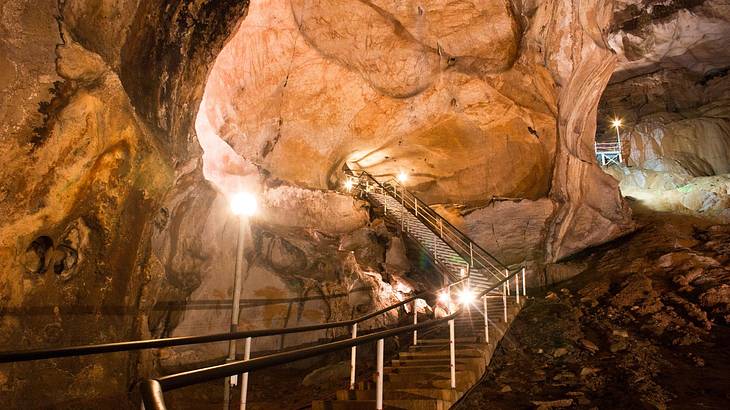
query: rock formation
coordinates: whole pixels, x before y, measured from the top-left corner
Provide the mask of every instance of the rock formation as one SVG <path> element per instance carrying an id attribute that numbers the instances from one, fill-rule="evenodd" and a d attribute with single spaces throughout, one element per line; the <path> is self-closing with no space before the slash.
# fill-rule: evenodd
<path id="1" fill-rule="evenodd" d="M 727 68 L 730 64 L 730 54 L 726 46 L 730 33 L 730 6 L 725 1 L 706 1 L 684 4 L 657 5 L 645 10 L 625 3 L 618 9 L 614 32 L 609 36 L 612 47 L 619 52 L 619 66 L 600 103 L 599 139 L 615 139 L 615 130 L 607 128 L 605 118 L 622 117 L 625 127 L 621 129 L 627 166 L 608 171 L 619 180 L 623 194 L 634 197 L 649 207 L 658 210 L 696 214 L 726 222 L 730 220 L 728 191 L 730 180 L 730 83 Z"/>
<path id="2" fill-rule="evenodd" d="M 245 298 L 250 305 L 242 327 L 278 327 L 340 319 L 392 302 L 405 291 L 427 286 L 413 279 L 414 266 L 407 267 L 406 245 L 368 212 L 363 201 L 338 193 L 344 164 L 386 178 L 404 170 L 410 175 L 409 188 L 445 213 L 486 248 L 509 263 L 530 262 L 530 280 L 543 279 L 542 266 L 620 236 L 635 227 L 615 181 L 595 164 L 592 147 L 599 99 L 618 62 L 641 54 L 629 71 L 643 70 L 655 55 L 675 55 L 671 45 L 651 49 L 635 39 L 640 30 L 659 34 L 659 28 L 643 26 L 643 11 L 662 7 L 626 0 L 615 2 L 637 24 L 621 26 L 623 54 L 615 55 L 617 26 L 612 0 L 580 0 L 368 1 L 268 0 L 249 5 L 247 1 L 176 1 L 6 0 L 0 7 L 0 150 L 6 160 L 0 174 L 0 344 L 9 349 L 70 345 L 226 330 L 225 302 L 230 298 L 237 220 L 228 213 L 228 196 L 243 189 L 257 193 L 262 211 L 246 226 Z M 0 368 L 0 407 L 33 407 L 29 400 L 52 403 L 58 391 L 47 386 L 65 386 L 67 407 L 134 407 L 133 387 L 138 377 L 187 363 L 221 358 L 217 347 L 21 364 Z M 720 38 L 725 34 L 718 19 L 727 10 L 721 1 L 706 0 L 701 13 Z M 256 342 L 255 349 L 265 350 L 316 340 L 323 334 Z M 704 156 L 691 167 L 720 173 L 722 160 Z M 677 63 L 703 72 L 715 68 L 682 58 Z M 664 143 L 661 156 L 678 150 Z M 715 111 L 696 107 L 706 119 Z M 714 42 L 702 49 L 714 54 Z"/>

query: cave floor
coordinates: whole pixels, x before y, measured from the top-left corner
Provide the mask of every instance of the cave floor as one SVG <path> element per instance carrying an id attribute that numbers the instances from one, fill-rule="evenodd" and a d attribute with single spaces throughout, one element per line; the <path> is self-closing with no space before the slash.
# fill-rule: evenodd
<path id="1" fill-rule="evenodd" d="M 535 295 L 518 317 L 494 357 L 485 378 L 454 408 L 461 409 L 579 408 L 592 409 L 725 409 L 730 398 L 730 336 L 728 304 L 730 300 L 730 225 L 714 225 L 702 220 L 682 215 L 658 214 L 645 209 L 635 208 L 635 217 L 641 228 L 632 234 L 576 256 L 565 263 L 583 271 L 577 276 Z"/>

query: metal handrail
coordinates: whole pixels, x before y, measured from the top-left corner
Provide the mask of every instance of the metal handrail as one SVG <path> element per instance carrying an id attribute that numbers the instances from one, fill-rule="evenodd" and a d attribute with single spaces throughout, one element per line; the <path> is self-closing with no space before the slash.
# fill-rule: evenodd
<path id="1" fill-rule="evenodd" d="M 140 386 L 145 409 L 152 410 L 165 410 L 164 391 L 166 391 L 258 370 L 293 361 L 321 355 L 365 344 L 373 341 L 414 331 L 428 329 L 453 320 L 462 313 L 463 309 L 459 307 L 457 311 L 445 317 L 415 324 L 403 326 L 345 340 L 299 349 L 293 351 L 273 354 L 253 359 L 243 360 L 193 370 L 170 375 L 155 379 L 147 379 L 141 382 Z M 513 277 L 518 275 L 520 271 L 515 271 L 490 288 L 483 291 L 476 297 L 477 300 L 507 283 Z"/>
<path id="2" fill-rule="evenodd" d="M 444 236 L 441 230 L 442 226 L 446 226 L 448 232 L 452 232 L 453 242 L 460 247 L 461 252 L 457 252 L 466 260 L 467 254 L 471 260 L 476 255 L 476 260 L 483 269 L 493 269 L 502 274 L 502 269 L 509 271 L 509 268 L 504 265 L 501 261 L 484 249 L 475 242 L 471 241 L 465 234 L 447 220 L 434 211 L 424 202 L 414 195 L 394 179 L 389 180 L 384 184 L 390 184 L 394 188 L 392 193 L 385 186 L 366 171 L 360 171 L 359 175 L 351 171 L 352 175 L 358 178 L 365 178 L 374 183 L 379 187 L 387 194 L 397 200 L 399 197 L 403 199 L 402 203 L 404 207 L 408 208 L 405 202 L 406 197 L 411 203 L 422 205 L 418 210 L 432 218 L 433 221 L 438 221 L 442 225 L 437 227 L 435 224 L 431 223 L 425 218 L 419 218 L 433 233 L 444 239 Z M 490 260 L 491 258 L 499 267 L 495 266 Z M 409 209 L 416 209 L 415 205 Z M 405 191 L 406 195 L 402 195 Z M 468 254 L 467 250 L 471 250 Z M 401 188 L 399 192 L 398 187 Z"/>
<path id="3" fill-rule="evenodd" d="M 253 330 L 212 334 L 197 336 L 189 336 L 98 344 L 74 346 L 61 348 L 25 350 L 21 351 L 0 352 L 0 363 L 17 362 L 58 358 L 118 352 L 170 347 L 224 341 L 243 339 L 250 337 L 276 336 L 280 335 L 351 326 L 365 321 L 407 304 L 417 299 L 421 299 L 447 288 L 443 287 L 434 292 L 423 292 L 374 312 L 349 320 L 286 328 Z"/>
<path id="4" fill-rule="evenodd" d="M 166 409 L 164 402 L 164 392 L 192 385 L 258 370 L 273 366 L 337 351 L 393 336 L 419 330 L 428 329 L 453 319 L 462 312 L 458 311 L 451 315 L 437 319 L 387 330 L 358 337 L 306 348 L 298 349 L 293 351 L 273 354 L 252 359 L 232 362 L 224 364 L 170 375 L 155 379 L 147 379 L 142 381 L 140 386 L 144 404 L 146 410 L 162 410 Z"/>

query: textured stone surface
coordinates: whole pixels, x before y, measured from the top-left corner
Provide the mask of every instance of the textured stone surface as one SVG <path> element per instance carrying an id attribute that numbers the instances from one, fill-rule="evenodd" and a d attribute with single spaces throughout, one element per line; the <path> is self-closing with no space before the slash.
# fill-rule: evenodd
<path id="1" fill-rule="evenodd" d="M 673 12 L 657 17 L 657 7 L 622 0 L 612 27 L 613 1 L 466 1 L 262 1 L 248 10 L 248 1 L 72 0 L 62 2 L 9 0 L 0 5 L 0 150 L 6 160 L 0 175 L 0 268 L 0 344 L 9 348 L 63 345 L 225 330 L 234 250 L 236 221 L 229 215 L 226 198 L 241 189 L 257 193 L 262 207 L 246 234 L 248 246 L 244 298 L 254 301 L 241 314 L 246 328 L 285 326 L 349 317 L 392 301 L 407 281 L 402 246 L 376 221 L 371 222 L 362 202 L 328 191 L 341 183 L 341 166 L 347 163 L 385 177 L 408 171 L 410 187 L 429 202 L 477 210 L 462 217 L 465 228 L 486 246 L 510 260 L 556 261 L 631 230 L 630 213 L 618 193 L 616 182 L 600 171 L 591 158 L 597 101 L 618 60 L 624 66 L 631 52 L 613 56 L 607 39 L 626 35 L 625 50 L 639 50 L 638 63 L 676 54 L 655 17 L 685 23 L 687 16 Z M 136 378 L 194 361 L 216 360 L 222 351 L 215 347 L 134 354 L 13 366 L 0 372 L 0 406 L 31 407 L 24 397 L 51 403 L 59 394 L 48 386 L 64 386 L 68 407 L 136 407 L 130 387 Z M 712 30 L 697 50 L 724 58 L 716 44 L 723 31 L 724 2 L 706 0 L 693 14 L 687 38 L 692 39 L 704 23 Z M 322 334 L 257 341 L 256 350 L 266 350 L 314 340 Z M 703 162 L 684 160 L 700 172 L 720 172 L 722 158 L 703 158 Z M 651 7 L 648 28 L 620 26 Z M 711 65 L 681 57 L 673 64 L 706 71 Z M 681 109 L 704 107 L 715 97 L 693 89 L 701 104 L 682 104 Z M 703 207 L 707 196 L 695 194 L 682 203 Z M 661 146 L 663 157 L 679 150 L 668 142 Z M 699 135 L 709 129 L 707 123 L 687 126 Z M 710 107 L 699 116 L 711 119 L 718 111 Z M 714 85 L 711 73 L 703 71 L 701 80 Z"/>
<path id="2" fill-rule="evenodd" d="M 609 2 L 600 2 L 573 15 L 573 4 L 507 5 L 497 1 L 452 3 L 352 2 L 325 3 L 272 1 L 254 5 L 245 21 L 217 59 L 206 88 L 201 121 L 209 135 L 223 139 L 240 157 L 266 170 L 271 176 L 304 186 L 321 188 L 338 186 L 343 163 L 385 177 L 404 171 L 410 173 L 409 186 L 428 202 L 483 205 L 493 197 L 551 198 L 558 207 L 540 244 L 547 259 L 558 260 L 588 246 L 611 239 L 631 229 L 629 213 L 618 194 L 616 184 L 590 162 L 595 106 L 615 63 L 598 27 L 607 27 L 611 15 Z M 575 49 L 561 46 L 578 37 Z M 489 20 L 491 29 L 484 33 L 481 24 Z M 456 8 L 463 17 L 456 20 Z"/>
<path id="3" fill-rule="evenodd" d="M 530 79 L 529 68 L 514 69 L 508 78 L 483 78 L 482 71 L 503 71 L 511 66 L 514 57 L 502 57 L 496 62 L 475 58 L 487 47 L 514 55 L 518 37 L 508 6 L 496 2 L 466 2 L 462 4 L 475 18 L 455 21 L 455 10 L 440 3 L 422 4 L 422 16 L 416 3 L 384 2 L 378 5 L 365 2 L 300 2 L 272 1 L 254 5 L 238 32 L 218 58 L 206 88 L 206 112 L 215 132 L 245 158 L 267 169 L 273 176 L 311 187 L 333 187 L 341 177 L 340 168 L 345 161 L 378 174 L 394 174 L 402 169 L 412 174 L 412 181 L 429 201 L 480 201 L 489 195 L 544 196 L 547 190 L 555 138 L 549 100 L 535 91 L 534 82 L 547 82 L 547 78 Z M 434 38 L 446 24 L 454 27 L 440 54 Z M 480 42 L 471 41 L 485 21 L 492 23 L 490 34 Z"/>
<path id="4" fill-rule="evenodd" d="M 152 228 L 160 201 L 174 181 L 175 165 L 170 150 L 159 143 L 164 140 L 137 116 L 148 113 L 131 102 L 127 94 L 140 84 L 130 84 L 120 77 L 121 50 L 133 19 L 146 20 L 146 15 L 138 15 L 136 1 L 44 1 L 34 2 L 10 0 L 0 4 L 0 149 L 7 161 L 0 173 L 0 244 L 2 274 L 0 278 L 0 342 L 4 350 L 132 340 L 148 335 L 146 319 L 154 302 L 149 304 L 147 285 L 159 267 L 147 262 Z M 54 361 L 43 361 L 5 366 L 0 405 L 7 408 L 66 407 L 134 408 L 128 388 L 137 376 L 136 355 L 122 354 Z M 182 38 L 189 32 L 209 30 L 192 22 L 184 27 L 176 23 L 158 27 L 154 33 L 137 33 L 136 40 L 144 44 L 159 35 Z M 192 56 L 177 66 L 197 72 L 197 82 L 202 82 L 212 55 Z M 224 13 L 236 20 L 245 2 L 235 8 L 217 9 L 204 1 L 197 4 L 209 13 Z M 215 49 L 215 35 L 222 41 L 229 28 L 210 36 L 206 53 Z M 203 92 L 194 90 L 176 100 L 177 104 L 189 97 L 192 104 Z M 148 54 L 145 48 L 127 57 L 139 60 Z M 197 147 L 180 144 L 180 152 L 196 153 Z M 177 117 L 192 123 L 194 111 Z M 154 86 L 144 86 L 138 92 L 155 93 Z M 191 141 L 186 136 L 174 135 L 172 140 Z M 145 2 L 160 10 L 163 2 Z M 175 7 L 188 8 L 187 2 L 179 2 Z M 186 160 L 188 153 L 176 157 Z M 222 19 L 222 27 L 231 22 Z"/>
<path id="5" fill-rule="evenodd" d="M 620 67 L 613 77 L 619 80 L 664 69 L 685 69 L 695 73 L 703 74 L 711 70 L 725 68 L 730 65 L 730 51 L 727 47 L 727 40 L 730 36 L 730 5 L 726 0 L 680 1 L 675 0 L 653 3 L 639 0 L 622 0 L 617 2 L 615 25 L 617 30 L 610 35 L 610 46 L 620 54 Z"/>
<path id="6" fill-rule="evenodd" d="M 725 71 L 700 74 L 684 69 L 659 71 L 610 84 L 600 104 L 601 117 L 609 117 L 611 112 L 624 119 L 625 126 L 621 127 L 623 150 L 627 166 L 606 170 L 619 181 L 622 194 L 635 198 L 651 209 L 667 212 L 676 212 L 697 215 L 725 222 L 729 221 L 730 153 L 730 78 Z M 615 131 L 606 127 L 604 121 L 599 121 L 600 127 L 598 138 L 605 141 L 615 139 Z"/>

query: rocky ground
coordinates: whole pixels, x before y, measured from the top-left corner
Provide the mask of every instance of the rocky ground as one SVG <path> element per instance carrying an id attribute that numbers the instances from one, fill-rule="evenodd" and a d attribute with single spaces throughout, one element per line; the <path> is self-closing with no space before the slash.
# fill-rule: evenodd
<path id="1" fill-rule="evenodd" d="M 490 370 L 483 381 L 458 405 L 457 409 L 496 408 L 512 409 L 519 408 L 658 408 L 726 408 L 730 393 L 730 353 L 727 349 L 730 336 L 730 225 L 708 225 L 691 218 L 644 213 L 639 210 L 638 218 L 642 226 L 635 234 L 581 255 L 566 264 L 573 269 L 581 269 L 583 273 L 534 297 L 517 319 L 492 362 Z"/>

